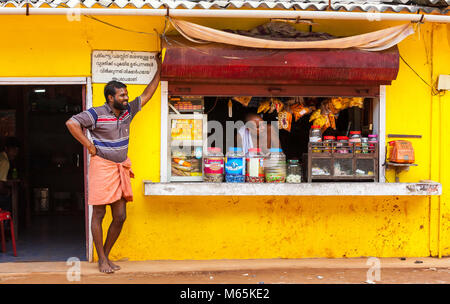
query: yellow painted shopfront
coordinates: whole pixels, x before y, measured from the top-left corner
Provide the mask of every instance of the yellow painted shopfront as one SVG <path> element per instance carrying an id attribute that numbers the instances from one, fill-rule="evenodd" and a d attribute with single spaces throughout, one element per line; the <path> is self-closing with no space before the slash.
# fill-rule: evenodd
<path id="1" fill-rule="evenodd" d="M 114 259 L 145 260 L 303 258 L 322 257 L 332 258 L 369 256 L 384 257 L 417 257 L 450 255 L 450 135 L 450 92 L 444 90 L 434 94 L 428 83 L 434 87 L 440 75 L 450 75 L 450 23 L 426 23 L 415 26 L 415 33 L 398 44 L 399 54 L 415 71 L 400 60 L 397 78 L 380 90 L 385 96 L 385 115 L 384 142 L 391 141 L 387 134 L 414 134 L 422 137 L 409 139 L 414 147 L 417 166 L 399 175 L 400 183 L 418 183 L 424 179 L 442 184 L 442 195 L 414 195 L 324 196 L 319 194 L 310 196 L 270 195 L 265 196 L 215 195 L 207 196 L 199 195 L 159 196 L 145 195 L 144 181 L 160 182 L 161 166 L 161 87 L 132 123 L 129 151 L 135 177 L 132 181 L 134 201 L 128 204 L 126 224 L 110 256 Z M 71 79 L 86 79 L 80 83 L 88 105 L 98 106 L 104 103 L 103 90 L 104 84 L 90 82 L 93 50 L 160 51 L 160 40 L 156 34 L 164 31 L 165 18 L 152 16 L 104 16 L 69 18 L 64 15 L 57 16 L 33 15 L 32 10 L 30 16 L 0 15 L 2 30 L 0 65 L 0 84 L 4 86 L 33 84 L 32 80 L 69 83 Z M 406 21 L 314 20 L 313 30 L 339 36 L 352 36 L 406 23 Z M 247 30 L 268 21 L 267 19 L 229 18 L 187 18 L 192 22 L 218 29 L 234 29 Z M 140 95 L 145 85 L 128 85 L 130 99 Z M 395 181 L 393 170 L 386 170 L 386 183 Z M 89 257 L 94 253 L 88 237 L 87 252 Z M 298 24 L 297 29 L 308 30 L 308 24 Z M 111 218 L 109 208 L 104 225 L 108 225 Z M 171 27 L 169 35 L 178 33 Z M 15 6 L 6 4 L 2 9 Z M 121 9 L 113 4 L 110 8 Z"/>

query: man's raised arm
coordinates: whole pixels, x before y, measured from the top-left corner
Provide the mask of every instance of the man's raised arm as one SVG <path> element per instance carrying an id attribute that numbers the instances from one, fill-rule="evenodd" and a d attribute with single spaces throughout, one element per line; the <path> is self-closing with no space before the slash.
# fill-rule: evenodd
<path id="1" fill-rule="evenodd" d="M 147 86 L 144 91 L 141 95 L 141 107 L 143 107 L 151 98 L 155 92 L 157 88 L 160 81 L 161 65 L 160 53 L 155 57 L 157 64 L 157 71 L 153 79 Z"/>

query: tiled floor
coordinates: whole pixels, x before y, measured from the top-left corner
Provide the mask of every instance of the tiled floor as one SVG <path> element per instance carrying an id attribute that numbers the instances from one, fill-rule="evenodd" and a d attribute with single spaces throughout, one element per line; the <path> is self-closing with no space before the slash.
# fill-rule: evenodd
<path id="1" fill-rule="evenodd" d="M 71 257 L 77 257 L 82 261 L 86 261 L 85 226 L 85 220 L 83 215 L 60 215 L 54 216 L 36 216 L 33 220 L 31 227 L 20 231 L 19 239 L 16 244 L 18 257 L 14 257 L 13 254 L 11 241 L 6 242 L 6 253 L 2 253 L 0 247 L 0 262 L 25 262 L 48 261 L 66 261 Z"/>

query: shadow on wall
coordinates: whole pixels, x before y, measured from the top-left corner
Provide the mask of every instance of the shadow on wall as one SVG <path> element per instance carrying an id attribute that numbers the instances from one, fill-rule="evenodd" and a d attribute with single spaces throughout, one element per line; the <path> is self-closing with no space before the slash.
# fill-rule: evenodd
<path id="1" fill-rule="evenodd" d="M 447 23 L 446 27 L 447 29 L 447 42 L 449 48 L 450 46 L 450 23 Z"/>

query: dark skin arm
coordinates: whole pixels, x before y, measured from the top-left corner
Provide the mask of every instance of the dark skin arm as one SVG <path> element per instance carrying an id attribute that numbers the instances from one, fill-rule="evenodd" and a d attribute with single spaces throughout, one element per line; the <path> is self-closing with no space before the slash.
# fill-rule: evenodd
<path id="1" fill-rule="evenodd" d="M 141 95 L 141 107 L 142 107 L 151 99 L 155 92 L 158 86 L 160 81 L 161 65 L 162 65 L 160 55 L 159 53 L 156 57 L 157 67 L 157 71 L 153 79 L 147 86 L 144 91 Z"/>

